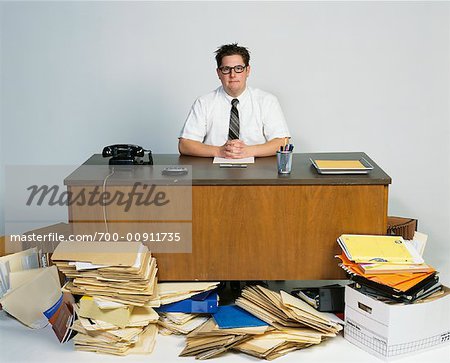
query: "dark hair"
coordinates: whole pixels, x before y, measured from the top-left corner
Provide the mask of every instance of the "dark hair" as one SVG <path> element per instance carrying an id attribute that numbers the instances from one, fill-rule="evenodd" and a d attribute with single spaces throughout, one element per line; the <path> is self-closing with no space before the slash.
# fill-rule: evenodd
<path id="1" fill-rule="evenodd" d="M 233 43 L 231 44 L 227 44 L 220 47 L 215 51 L 216 55 L 215 57 L 217 64 L 218 69 L 221 66 L 223 57 L 233 55 L 240 55 L 242 58 L 244 62 L 245 66 L 249 66 L 250 56 L 248 49 L 244 47 L 240 46 L 239 47 L 237 43 Z"/>

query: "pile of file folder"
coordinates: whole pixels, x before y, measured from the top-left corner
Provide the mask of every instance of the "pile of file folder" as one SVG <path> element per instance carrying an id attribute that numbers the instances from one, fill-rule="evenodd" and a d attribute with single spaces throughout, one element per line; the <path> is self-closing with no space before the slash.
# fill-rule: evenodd
<path id="1" fill-rule="evenodd" d="M 217 291 L 218 282 L 167 282 L 165 283 L 158 283 L 158 294 L 161 305 L 157 310 L 160 317 L 158 323 L 160 328 L 159 332 L 164 335 L 172 335 L 170 334 L 184 335 L 188 334 L 207 321 L 211 313 L 217 312 L 219 305 L 219 299 Z"/>
<path id="2" fill-rule="evenodd" d="M 356 282 L 355 287 L 363 293 L 388 303 L 394 302 L 412 303 L 438 293 L 442 290 L 437 271 L 425 263 L 422 256 L 426 241 L 426 236 L 418 233 L 415 240 L 410 241 L 398 236 L 356 235 L 346 234 L 338 237 L 338 243 L 344 253 L 338 256 L 341 261 L 340 266 L 349 274 L 351 279 Z"/>
<path id="3" fill-rule="evenodd" d="M 81 297 L 78 303 L 73 306 L 77 317 L 71 328 L 78 333 L 73 339 L 76 350 L 119 355 L 151 353 L 153 349 L 158 329 L 157 324 L 159 317 L 153 307 L 160 305 L 159 298 L 157 294 L 156 261 L 151 255 L 146 246 L 138 242 L 76 242 L 63 242 L 58 245 L 53 254 L 52 260 L 58 268 L 69 280 L 61 290 Z"/>
<path id="4" fill-rule="evenodd" d="M 157 300 L 157 281 L 156 277 L 157 271 L 156 260 L 142 243 L 136 242 L 61 242 L 55 250 L 52 256 L 52 261 L 65 276 L 70 279 L 63 287 L 63 291 L 67 291 L 75 295 L 84 295 L 101 297 L 105 300 L 115 301 L 121 303 L 136 306 L 158 306 L 158 302 L 153 304 L 152 300 Z"/>
<path id="5" fill-rule="evenodd" d="M 159 319 L 158 323 L 159 327 L 159 333 L 163 335 L 186 335 L 193 331 L 208 320 L 208 318 L 206 315 L 194 313 L 185 313 L 176 312 L 172 313 L 159 313 Z"/>
<path id="6" fill-rule="evenodd" d="M 95 298 L 84 296 L 75 307 L 77 318 L 71 328 L 78 333 L 73 339 L 76 350 L 119 355 L 151 353 L 155 344 L 158 328 L 157 329 L 158 314 L 150 307 L 144 307 L 128 306 L 123 304 L 100 300 L 96 303 Z"/>
<path id="7" fill-rule="evenodd" d="M 31 328 L 38 329 L 44 327 L 50 323 L 60 343 L 66 341 L 72 336 L 69 327 L 73 320 L 73 313 L 71 303 L 63 299 L 58 271 L 55 266 L 46 267 L 42 266 L 38 248 L 32 248 L 9 255 L 0 257 L 0 303 L 3 309 L 22 323 Z"/>
<path id="8" fill-rule="evenodd" d="M 270 329 L 269 325 L 245 311 L 235 305 L 230 305 L 226 306 L 220 306 L 217 312 L 203 324 L 187 335 L 186 342 L 186 346 L 180 354 L 180 356 L 195 356 L 196 359 L 206 359 L 215 357 L 231 349 L 237 349 L 238 345 L 258 335 L 262 335 Z"/>
<path id="9" fill-rule="evenodd" d="M 202 293 L 202 295 L 189 301 L 185 301 L 183 304 L 187 306 L 191 305 L 198 305 L 198 309 L 201 309 L 204 304 L 199 302 L 204 301 L 219 284 L 219 282 L 165 282 L 163 283 L 158 283 L 157 288 L 159 305 L 164 305 L 171 304 L 185 300 L 197 295 Z M 176 309 L 171 308 L 171 306 L 165 306 L 164 310 L 174 312 Z M 212 310 L 216 306 L 217 308 L 217 294 L 216 296 L 216 300 L 213 304 Z M 193 301 L 199 301 L 197 304 L 193 303 Z M 185 308 L 189 310 L 189 307 Z M 182 312 L 187 312 L 183 310 Z"/>
<path id="10" fill-rule="evenodd" d="M 335 336 L 343 328 L 337 322 L 330 319 L 328 314 L 321 313 L 299 299 L 283 291 L 277 293 L 261 286 L 246 286 L 236 301 L 236 305 L 222 306 L 202 325 L 187 335 L 187 343 L 185 349 L 181 352 L 180 356 L 194 356 L 198 359 L 205 359 L 214 357 L 230 349 L 242 352 L 260 358 L 271 360 L 286 354 L 291 351 L 308 347 L 312 345 L 321 343 L 324 339 Z"/>

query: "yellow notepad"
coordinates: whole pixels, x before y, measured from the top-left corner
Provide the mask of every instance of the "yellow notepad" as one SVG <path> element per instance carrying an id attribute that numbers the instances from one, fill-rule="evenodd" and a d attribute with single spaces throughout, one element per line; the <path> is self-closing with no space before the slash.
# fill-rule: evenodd
<path id="1" fill-rule="evenodd" d="M 321 169 L 366 169 L 366 167 L 362 164 L 360 160 L 315 160 L 316 165 Z"/>
<path id="2" fill-rule="evenodd" d="M 342 235 L 338 240 L 339 244 L 348 258 L 357 263 L 374 263 L 379 262 L 419 264 L 424 262 L 422 258 L 410 243 L 399 236 L 358 235 Z"/>

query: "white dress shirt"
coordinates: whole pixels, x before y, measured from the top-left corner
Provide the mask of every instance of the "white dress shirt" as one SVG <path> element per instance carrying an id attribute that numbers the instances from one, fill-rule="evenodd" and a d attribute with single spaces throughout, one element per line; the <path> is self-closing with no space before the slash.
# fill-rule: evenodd
<path id="1" fill-rule="evenodd" d="M 275 138 L 290 137 L 286 122 L 279 103 L 276 97 L 259 89 L 247 87 L 245 91 L 238 97 L 239 103 L 237 107 L 239 113 L 240 133 L 239 139 L 248 145 L 252 145 L 263 144 Z M 221 85 L 219 88 L 197 99 L 192 106 L 179 137 L 202 142 L 209 145 L 218 146 L 225 144 L 228 138 L 231 104 L 232 97 L 225 92 Z"/>

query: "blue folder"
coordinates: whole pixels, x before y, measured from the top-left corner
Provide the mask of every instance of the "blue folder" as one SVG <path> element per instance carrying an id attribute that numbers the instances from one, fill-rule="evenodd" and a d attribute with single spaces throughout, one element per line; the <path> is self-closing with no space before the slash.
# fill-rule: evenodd
<path id="1" fill-rule="evenodd" d="M 235 305 L 229 305 L 225 306 L 220 306 L 217 312 L 212 315 L 219 328 L 224 329 L 243 328 L 248 327 L 252 327 L 267 326 L 268 324 L 251 314 L 245 310 Z"/>
<path id="2" fill-rule="evenodd" d="M 195 295 L 190 298 L 186 299 L 176 302 L 164 305 L 156 309 L 159 312 L 170 312 L 193 313 L 213 313 L 217 312 L 218 308 L 218 293 L 214 290 L 200 293 Z"/>

